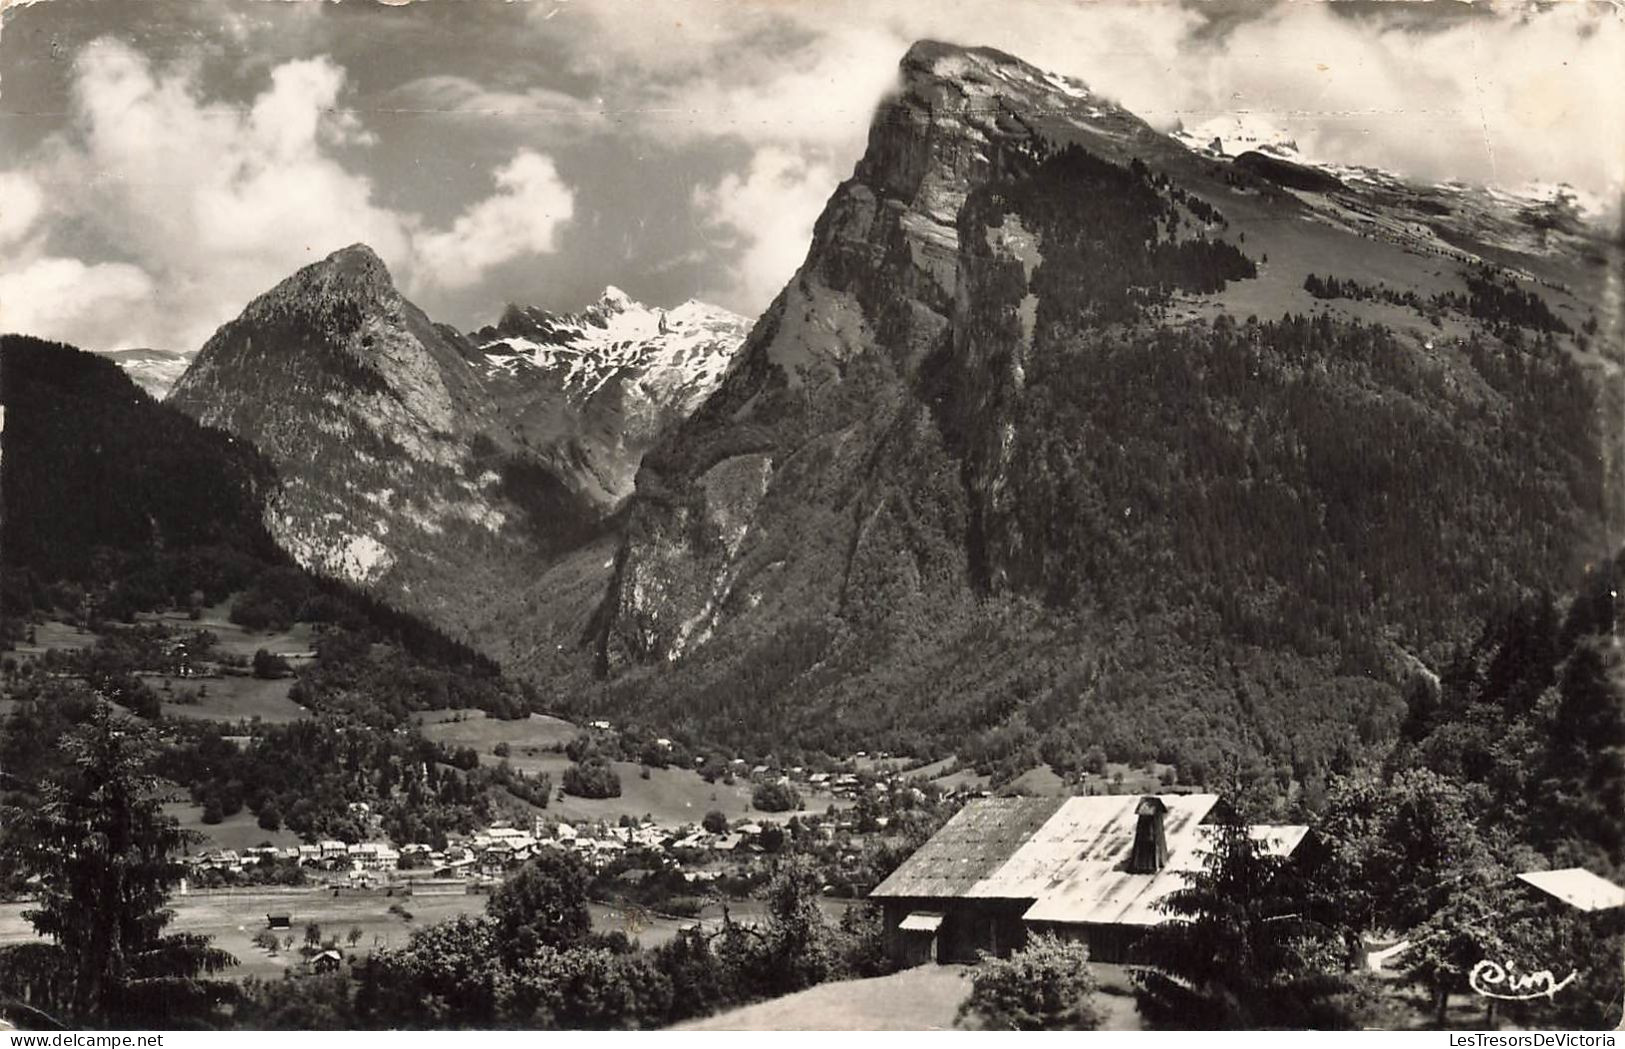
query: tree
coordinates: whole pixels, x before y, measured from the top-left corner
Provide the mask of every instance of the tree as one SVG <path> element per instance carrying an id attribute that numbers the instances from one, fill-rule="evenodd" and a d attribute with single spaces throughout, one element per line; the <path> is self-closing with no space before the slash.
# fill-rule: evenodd
<path id="1" fill-rule="evenodd" d="M 752 796 L 752 805 L 757 809 L 764 812 L 781 812 L 795 810 L 801 803 L 800 794 L 788 783 L 771 782 L 759 784 L 754 790 Z"/>
<path id="2" fill-rule="evenodd" d="M 252 671 L 255 677 L 265 679 L 277 679 L 288 676 L 292 672 L 289 664 L 285 658 L 261 648 L 254 653 L 252 664 Z"/>
<path id="3" fill-rule="evenodd" d="M 185 869 L 174 857 L 190 839 L 156 801 L 157 780 L 148 770 L 154 744 L 149 730 L 118 715 L 106 702 L 96 702 L 85 722 L 69 731 L 60 742 L 68 764 L 58 779 L 43 786 L 39 804 L 5 813 L 15 832 L 7 839 L 21 870 L 37 878 L 38 904 L 23 915 L 50 945 L 28 945 L 34 971 L 50 970 L 50 983 L 36 988 L 44 1008 L 78 1024 L 137 1027 L 202 1021 L 233 992 L 229 983 L 208 978 L 237 962 L 228 954 L 210 946 L 208 936 L 164 933 L 171 916 L 164 903 Z"/>
<path id="4" fill-rule="evenodd" d="M 1141 1015 L 1153 1024 L 1188 1029 L 1248 1029 L 1262 1026 L 1312 1028 L 1347 1026 L 1350 1022 L 1334 1001 L 1345 989 L 1331 932 L 1308 920 L 1302 891 L 1283 858 L 1268 855 L 1246 825 L 1233 816 L 1215 824 L 1203 868 L 1186 875 L 1188 884 L 1163 899 L 1158 906 L 1170 918 L 1149 929 L 1136 947 L 1150 967 L 1135 971 L 1135 993 Z"/>
<path id="5" fill-rule="evenodd" d="M 618 797 L 622 794 L 620 778 L 613 768 L 604 758 L 591 757 L 566 769 L 561 778 L 561 785 L 566 793 L 586 798 L 601 798 Z"/>
<path id="6" fill-rule="evenodd" d="M 262 980 L 250 977 L 244 984 L 242 1004 L 237 1015 L 237 1026 L 243 1029 L 301 1031 L 330 1030 L 353 1030 L 360 1026 L 354 1007 L 354 983 L 348 970 L 341 968 L 333 973 L 295 975 L 291 970 L 278 980 Z"/>
<path id="7" fill-rule="evenodd" d="M 1086 946 L 1042 934 L 1005 960 L 985 955 L 974 975 L 971 994 L 959 1008 L 957 1021 L 960 1025 L 992 1030 L 1092 1030 L 1098 1027 L 1103 1016 L 1095 999 L 1096 983 L 1089 966 Z"/>
<path id="8" fill-rule="evenodd" d="M 1402 957 L 1405 980 L 1426 989 L 1434 1006 L 1436 1023 L 1444 1025 L 1449 995 L 1468 992 L 1468 975 L 1474 966 L 1485 960 L 1499 962 L 1508 956 L 1500 928 L 1512 909 L 1504 893 L 1497 891 L 1497 885 L 1506 881 L 1507 872 L 1479 869 L 1465 872 L 1452 886 L 1448 899 L 1408 936 L 1410 945 Z"/>
<path id="9" fill-rule="evenodd" d="M 823 881 L 805 857 L 792 857 L 779 863 L 767 891 L 769 918 L 766 931 L 766 950 L 761 962 L 760 978 L 767 993 L 778 995 L 791 993 L 828 979 L 835 963 L 828 924 L 818 903 Z"/>
<path id="10" fill-rule="evenodd" d="M 582 862 L 573 855 L 552 850 L 544 850 L 504 881 L 487 902 L 486 912 L 505 957 L 516 959 L 534 954 L 542 946 L 562 948 L 580 942 L 590 932 L 591 919 L 586 900 L 590 877 Z"/>
<path id="11" fill-rule="evenodd" d="M 707 833 L 720 835 L 727 833 L 729 826 L 726 815 L 718 810 L 711 810 L 704 815 L 702 822 L 702 827 Z"/>

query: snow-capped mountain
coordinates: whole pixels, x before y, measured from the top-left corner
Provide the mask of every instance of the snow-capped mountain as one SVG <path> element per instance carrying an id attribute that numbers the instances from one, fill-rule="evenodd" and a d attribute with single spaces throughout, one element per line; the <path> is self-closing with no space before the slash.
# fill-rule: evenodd
<path id="1" fill-rule="evenodd" d="M 133 348 L 99 352 L 99 355 L 114 361 L 139 385 L 157 399 L 162 400 L 191 363 L 191 357 L 177 352 L 150 348 Z"/>
<path id="2" fill-rule="evenodd" d="M 723 308 L 692 300 L 670 309 L 646 306 L 611 285 L 596 302 L 576 313 L 557 314 L 535 307 L 509 306 L 497 324 L 472 332 L 473 360 L 497 397 L 520 445 L 541 450 L 542 457 L 582 495 L 610 509 L 628 497 L 643 451 L 699 407 L 729 371 L 751 325 L 749 320 Z"/>
<path id="3" fill-rule="evenodd" d="M 592 398 L 616 377 L 635 375 L 645 386 L 676 398 L 684 412 L 694 409 L 722 378 L 749 329 L 750 320 L 725 309 L 691 299 L 670 310 L 643 305 L 611 285 L 597 302 L 576 314 L 554 314 L 536 307 L 510 306 L 496 325 L 482 329 L 471 336 L 483 356 L 488 376 L 521 376 L 534 369 L 553 373 L 566 393 L 578 402 Z"/>

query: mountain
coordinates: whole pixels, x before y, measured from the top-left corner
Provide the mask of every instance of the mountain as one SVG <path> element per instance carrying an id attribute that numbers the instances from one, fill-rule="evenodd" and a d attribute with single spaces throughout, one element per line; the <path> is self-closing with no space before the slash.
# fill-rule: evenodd
<path id="1" fill-rule="evenodd" d="M 139 385 L 156 399 L 163 399 L 189 365 L 190 359 L 187 355 L 171 351 L 147 348 L 135 348 L 107 351 L 101 351 L 99 355 L 115 362 Z"/>
<path id="2" fill-rule="evenodd" d="M 744 334 L 740 319 L 694 302 L 669 312 L 649 310 L 616 293 L 575 317 L 511 308 L 499 324 L 471 338 L 432 320 L 397 291 L 384 263 L 365 245 L 353 245 L 301 270 L 261 296 L 210 339 L 172 391 L 168 404 L 253 444 L 274 465 L 281 483 L 265 514 L 272 535 L 302 566 L 360 586 L 504 657 L 511 643 L 533 644 L 536 631 L 525 612 L 538 604 L 529 587 L 543 568 L 607 535 L 645 448 L 712 389 Z"/>
<path id="3" fill-rule="evenodd" d="M 501 496 L 501 474 L 476 453 L 474 439 L 490 421 L 490 408 L 479 376 L 470 367 L 459 335 L 436 326 L 396 290 L 382 261 L 368 247 L 355 245 L 307 267 L 249 304 L 242 314 L 211 337 L 170 395 L 169 402 L 198 420 L 248 440 L 278 467 L 283 487 L 269 510 L 268 523 L 275 538 L 305 566 L 355 583 L 378 584 L 393 572 L 404 576 L 434 564 L 447 532 L 458 542 L 487 546 L 505 542 L 512 509 Z"/>
<path id="4" fill-rule="evenodd" d="M 713 396 L 643 459 L 608 593 L 593 626 L 600 687 L 559 686 L 578 706 L 727 737 L 763 752 L 799 748 L 947 753 L 1012 772 L 1042 760 L 1064 772 L 1096 745 L 1118 760 L 1173 762 L 1187 780 L 1238 766 L 1303 782 L 1350 749 L 1393 739 L 1402 696 L 1504 601 L 1571 583 L 1589 556 L 1618 544 L 1619 457 L 1605 376 L 1618 374 L 1620 318 L 1602 290 L 1619 245 L 1466 194 L 1426 193 L 1375 180 L 1295 177 L 1280 156 L 1264 163 L 1197 154 L 1086 87 L 993 50 L 920 42 L 902 60 L 900 89 L 875 115 L 865 155 L 822 212 L 804 264 L 760 320 Z"/>
<path id="5" fill-rule="evenodd" d="M 535 307 L 510 306 L 498 322 L 471 334 L 501 412 L 524 445 L 538 450 L 556 472 L 572 479 L 575 489 L 605 506 L 617 506 L 631 494 L 636 468 L 648 446 L 698 407 L 726 374 L 747 333 L 750 321 L 725 309 L 690 300 L 670 310 L 647 307 L 611 285 L 595 304 L 576 314 L 554 314 Z"/>
<path id="6" fill-rule="evenodd" d="M 0 338 L 0 401 L 4 406 L 4 458 L 0 462 L 0 482 L 8 615 L 33 601 L 12 588 L 65 580 L 83 583 L 119 580 L 126 589 L 144 589 L 151 571 L 118 571 L 114 565 L 207 550 L 197 561 L 230 564 L 246 560 L 281 560 L 261 522 L 263 502 L 275 482 L 269 464 L 244 442 L 208 429 L 144 396 L 129 376 L 105 356 L 22 336 Z"/>

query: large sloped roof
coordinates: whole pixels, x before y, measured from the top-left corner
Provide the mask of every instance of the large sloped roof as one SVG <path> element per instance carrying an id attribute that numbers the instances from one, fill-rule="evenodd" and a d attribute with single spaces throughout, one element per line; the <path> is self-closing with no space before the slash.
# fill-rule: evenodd
<path id="1" fill-rule="evenodd" d="M 877 896 L 1034 900 L 1024 916 L 1028 920 L 1072 923 L 1153 924 L 1162 919 L 1154 904 L 1187 883 L 1184 874 L 1200 867 L 1212 841 L 1212 827 L 1202 824 L 1219 800 L 1215 794 L 1171 794 L 1159 796 L 1167 809 L 1163 822 L 1169 861 L 1155 874 L 1132 874 L 1125 870 L 1137 827 L 1136 809 L 1143 794 L 1066 798 L 1003 798 L 972 801 L 870 895 Z M 1271 855 L 1290 855 L 1308 831 L 1302 826 L 1256 826 L 1250 830 Z"/>
<path id="2" fill-rule="evenodd" d="M 871 893 L 871 897 L 966 897 L 978 883 L 997 872 L 1021 846 L 1061 808 L 1066 798 L 984 798 L 971 801 Z"/>
<path id="3" fill-rule="evenodd" d="M 1552 896 L 1582 910 L 1593 911 L 1609 909 L 1625 906 L 1625 889 L 1583 868 L 1569 868 L 1557 870 L 1525 872 L 1518 875 L 1519 879 Z"/>
<path id="4" fill-rule="evenodd" d="M 1089 859 L 1070 864 L 1023 915 L 1026 920 L 1043 922 L 1153 925 L 1165 919 L 1157 904 L 1172 893 L 1189 885 L 1186 874 L 1201 869 L 1213 845 L 1215 826 L 1188 824 L 1176 838 L 1170 821 L 1168 862 L 1153 874 L 1133 874 L 1123 870 L 1127 849 L 1117 860 Z M 1266 855 L 1290 856 L 1308 833 L 1306 825 L 1256 825 L 1249 828 L 1250 835 L 1261 844 Z"/>

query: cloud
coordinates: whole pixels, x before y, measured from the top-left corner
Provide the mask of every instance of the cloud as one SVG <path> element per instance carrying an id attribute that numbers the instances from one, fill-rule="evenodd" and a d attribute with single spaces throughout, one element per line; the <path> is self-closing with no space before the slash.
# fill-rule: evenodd
<path id="1" fill-rule="evenodd" d="M 74 65 L 74 126 L 41 146 L 22 171 L 5 175 L 0 244 L 11 244 L 35 222 L 39 185 L 75 187 L 51 203 L 78 240 L 68 251 L 39 239 L 0 261 L 7 288 L 5 325 L 100 350 L 138 344 L 193 351 L 248 301 L 304 265 L 354 241 L 371 244 L 404 283 L 423 288 L 464 285 L 496 262 L 553 249 L 555 230 L 571 213 L 571 196 L 546 156 L 523 150 L 498 173 L 496 194 L 471 206 L 447 231 L 430 228 L 419 216 L 382 205 L 371 179 L 347 167 L 339 158 L 372 143 L 372 135 L 339 101 L 346 90 L 346 71 L 325 57 L 287 61 L 270 70 L 267 86 L 243 106 L 203 97 L 194 69 L 183 63 L 161 69 L 125 43 L 102 37 L 82 49 Z M 68 304 L 91 296 L 118 305 L 108 310 L 22 306 L 23 295 L 51 292 Z M 74 273 L 85 281 L 85 291 L 65 293 L 59 281 Z M 89 265 L 73 256 L 119 258 L 118 264 Z"/>
<path id="2" fill-rule="evenodd" d="M 437 74 L 412 80 L 391 90 L 384 100 L 385 106 L 398 112 L 484 117 L 514 123 L 550 125 L 560 130 L 581 131 L 601 128 L 605 123 L 599 106 L 565 92 L 542 87 L 513 91 L 489 88 L 469 77 L 447 74 Z"/>
<path id="3" fill-rule="evenodd" d="M 577 71 L 600 78 L 616 112 L 643 134 L 679 147 L 709 140 L 746 141 L 749 170 L 732 172 L 693 199 L 709 218 L 738 230 L 729 250 L 751 254 L 754 239 L 781 236 L 773 194 L 787 213 L 798 211 L 813 192 L 808 182 L 771 174 L 787 163 L 824 180 L 826 193 L 861 154 L 870 115 L 891 84 L 898 57 L 920 37 L 1001 48 L 1045 68 L 1077 77 L 1164 129 L 1195 126 L 1244 111 L 1246 126 L 1297 144 L 1318 160 L 1384 166 L 1407 176 L 1506 185 L 1566 181 L 1595 197 L 1618 197 L 1625 172 L 1625 102 L 1618 90 L 1618 70 L 1625 66 L 1625 21 L 1615 9 L 1577 4 L 1505 7 L 1433 14 L 1414 4 L 1375 5 L 1352 17 L 1331 3 L 1295 3 L 1209 10 L 1199 4 L 980 0 L 894 0 L 881 6 L 849 0 L 773 5 L 672 0 L 650 9 L 608 0 L 571 9 Z M 723 192 L 758 188 L 759 222 L 735 224 L 718 210 Z M 750 285 L 754 308 L 767 302 L 759 267 L 746 259 L 735 272 Z M 756 260 L 793 254 L 792 249 L 763 245 Z"/>
<path id="4" fill-rule="evenodd" d="M 38 184 L 28 175 L 18 172 L 0 172 L 0 248 L 4 248 L 21 240 L 31 230 L 43 211 L 44 199 Z"/>
<path id="5" fill-rule="evenodd" d="M 524 149 L 494 175 L 498 192 L 466 210 L 447 231 L 421 233 L 414 241 L 417 280 L 448 288 L 466 287 L 478 281 L 489 268 L 518 257 L 553 252 L 558 228 L 573 216 L 573 193 L 561 180 L 551 159 Z"/>
<path id="6" fill-rule="evenodd" d="M 755 311 L 776 295 L 805 258 L 816 221 L 838 177 L 828 166 L 807 160 L 802 154 L 777 145 L 756 150 L 745 173 L 727 175 L 715 186 L 701 187 L 694 192 L 694 203 L 704 216 L 707 226 L 721 236 L 737 258 L 726 275 L 730 283 L 708 293 L 734 307 Z"/>
<path id="7" fill-rule="evenodd" d="M 0 330 L 35 334 L 50 338 L 84 328 L 110 332 L 129 327 L 132 317 L 140 317 L 155 293 L 152 281 L 139 267 L 118 263 L 86 264 L 76 259 L 44 256 L 14 270 L 0 273 Z M 130 343 L 139 344 L 141 337 L 139 330 Z"/>

